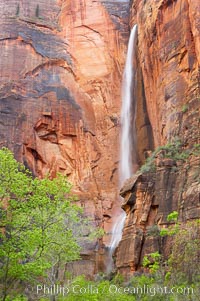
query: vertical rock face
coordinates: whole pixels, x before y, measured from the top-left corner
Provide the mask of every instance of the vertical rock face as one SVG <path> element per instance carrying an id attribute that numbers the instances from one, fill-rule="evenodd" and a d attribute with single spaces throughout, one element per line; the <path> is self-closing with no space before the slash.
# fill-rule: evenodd
<path id="1" fill-rule="evenodd" d="M 200 91 L 199 70 L 200 58 L 199 54 L 200 32 L 200 1 L 185 0 L 180 1 L 172 0 L 151 0 L 149 1 L 133 1 L 131 11 L 131 24 L 138 23 L 138 59 L 142 72 L 146 106 L 152 130 L 155 147 L 165 144 L 175 138 L 180 139 L 182 146 L 180 152 L 187 153 L 187 157 L 177 159 L 166 155 L 161 152 L 156 159 L 156 170 L 150 170 L 146 173 L 133 176 L 123 188 L 122 195 L 125 199 L 123 207 L 127 214 L 123 235 L 116 254 L 116 265 L 118 270 L 126 275 L 131 275 L 141 267 L 143 256 L 152 252 L 158 251 L 167 256 L 167 244 L 164 245 L 159 236 L 159 228 L 167 226 L 167 215 L 176 209 L 179 213 L 179 220 L 184 222 L 190 219 L 200 218 L 200 192 L 199 179 L 200 175 L 199 160 L 199 151 L 195 151 L 200 145 Z M 141 127 L 136 119 L 138 132 Z M 145 150 L 141 146 L 139 150 Z M 137 142 L 143 146 L 142 142 Z"/>
<path id="2" fill-rule="evenodd" d="M 117 185 L 119 120 L 121 75 L 124 62 L 124 56 L 128 35 L 128 1 L 57 0 L 17 1 L 0 0 L 1 27 L 0 44 L 1 55 L 0 60 L 0 145 L 8 147 L 13 150 L 17 159 L 25 163 L 27 167 L 31 169 L 34 175 L 41 177 L 48 173 L 53 177 L 59 172 L 66 174 L 74 186 L 73 190 L 80 196 L 80 204 L 85 208 L 85 213 L 93 218 L 94 226 L 103 226 L 107 233 L 111 226 L 111 216 L 118 198 Z M 91 253 L 95 246 L 86 247 L 85 256 Z M 89 274 L 93 273 L 95 265 L 90 262 Z M 103 243 L 108 244 L 104 239 Z"/>
<path id="3" fill-rule="evenodd" d="M 199 1 L 165 1 L 141 1 L 134 6 L 136 13 L 132 21 L 138 22 L 140 61 L 143 71 L 145 91 L 149 116 L 152 126 L 154 135 L 154 139 L 156 146 L 164 144 L 174 136 L 185 136 L 186 140 L 190 140 L 192 133 L 195 137 L 193 140 L 199 139 L 199 120 L 196 118 L 199 112 L 199 51 Z M 196 128 L 196 131 L 191 130 L 192 126 Z"/>
<path id="4" fill-rule="evenodd" d="M 126 212 L 127 216 L 122 238 L 117 250 L 116 263 L 117 269 L 123 274 L 127 276 L 133 275 L 136 271 L 141 269 L 143 256 L 157 251 L 165 257 L 169 256 L 168 241 L 163 241 L 159 234 L 159 229 L 168 226 L 167 215 L 174 211 L 179 211 L 179 221 L 184 222 L 188 220 L 199 218 L 200 214 L 200 185 L 199 181 L 200 167 L 200 163 L 199 156 L 192 155 L 190 159 L 184 163 L 163 157 L 160 152 L 157 159 L 156 172 L 150 171 L 148 173 L 133 175 L 122 189 L 121 194 L 124 198 L 123 208 Z"/>

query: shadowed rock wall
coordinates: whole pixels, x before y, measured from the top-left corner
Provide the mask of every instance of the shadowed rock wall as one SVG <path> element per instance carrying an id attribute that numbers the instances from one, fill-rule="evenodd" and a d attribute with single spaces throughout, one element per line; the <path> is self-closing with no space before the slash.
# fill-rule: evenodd
<path id="1" fill-rule="evenodd" d="M 183 222 L 200 217 L 200 170 L 199 153 L 194 150 L 200 143 L 200 77 L 199 68 L 200 58 L 199 54 L 200 32 L 200 1 L 185 0 L 179 1 L 173 0 L 162 0 L 138 1 L 132 1 L 131 14 L 131 24 L 138 23 L 138 59 L 142 72 L 146 105 L 153 136 L 152 140 L 156 147 L 163 145 L 175 138 L 181 139 L 183 153 L 188 150 L 189 156 L 183 160 L 177 160 L 173 158 L 166 158 L 160 153 L 156 159 L 156 170 L 141 174 L 134 175 L 125 185 L 122 190 L 122 194 L 125 199 L 123 207 L 127 214 L 123 235 L 116 254 L 116 267 L 122 273 L 129 276 L 141 268 L 142 260 L 145 254 L 158 251 L 165 256 L 169 253 L 167 242 L 163 242 L 159 236 L 159 228 L 168 226 L 167 215 L 176 209 L 179 213 L 179 220 Z M 138 121 L 136 121 L 139 130 Z"/>

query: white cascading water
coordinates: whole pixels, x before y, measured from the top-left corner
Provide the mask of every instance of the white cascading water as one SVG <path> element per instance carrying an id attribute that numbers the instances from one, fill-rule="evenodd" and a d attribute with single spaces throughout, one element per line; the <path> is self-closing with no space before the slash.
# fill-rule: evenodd
<path id="1" fill-rule="evenodd" d="M 132 116 L 133 87 L 134 77 L 135 71 L 133 67 L 133 61 L 135 58 L 135 53 L 137 38 L 137 25 L 133 25 L 135 26 L 132 28 L 129 40 L 128 47 L 126 62 L 123 76 L 122 87 L 122 98 L 121 121 L 122 128 L 121 132 L 120 155 L 119 177 L 120 187 L 121 187 L 126 179 L 130 178 L 133 172 L 133 159 L 132 155 L 133 151 L 133 125 L 131 116 Z M 114 251 L 119 243 L 122 237 L 122 233 L 126 217 L 126 213 L 122 210 L 115 223 L 113 227 L 111 240 L 110 245 L 110 254 L 112 255 Z"/>
<path id="2" fill-rule="evenodd" d="M 131 32 L 129 40 L 127 56 L 125 68 L 123 76 L 122 89 L 122 100 L 121 119 L 122 129 L 121 133 L 120 156 L 120 165 L 119 169 L 120 181 L 120 187 L 123 185 L 125 180 L 131 177 L 133 170 L 132 165 L 133 167 L 133 130 L 132 117 L 131 119 L 132 113 L 133 89 L 134 79 L 134 75 L 135 71 L 133 67 L 133 62 L 135 57 L 135 53 L 137 37 L 137 25 L 134 25 Z"/>

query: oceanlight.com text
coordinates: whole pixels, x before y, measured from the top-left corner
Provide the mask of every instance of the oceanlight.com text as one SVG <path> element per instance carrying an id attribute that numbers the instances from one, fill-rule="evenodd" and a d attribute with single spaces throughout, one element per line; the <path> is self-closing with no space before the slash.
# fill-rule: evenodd
<path id="1" fill-rule="evenodd" d="M 81 286 L 80 284 L 72 284 L 65 286 L 57 285 L 57 284 L 49 286 L 44 284 L 38 284 L 34 290 L 37 295 L 45 295 L 49 296 L 54 295 L 58 295 L 65 296 L 69 294 L 79 295 L 90 294 L 92 295 L 97 294 L 108 293 L 112 295 L 118 295 L 122 294 L 133 295 L 147 295 L 151 296 L 160 295 L 193 295 L 195 290 L 191 287 L 171 287 L 163 286 L 165 287 L 157 286 L 150 286 L 146 285 L 135 287 L 128 286 L 126 287 L 121 287 L 116 285 L 112 285 L 99 288 L 98 286 L 94 285 Z"/>

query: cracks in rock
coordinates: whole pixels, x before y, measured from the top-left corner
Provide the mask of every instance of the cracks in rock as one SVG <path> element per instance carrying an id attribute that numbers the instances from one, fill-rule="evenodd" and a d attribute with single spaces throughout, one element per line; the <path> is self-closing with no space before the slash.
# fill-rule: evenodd
<path id="1" fill-rule="evenodd" d="M 79 35 L 82 37 L 86 38 L 86 40 L 92 43 L 95 47 L 95 48 L 99 48 L 99 47 L 95 42 L 94 40 L 90 38 L 86 35 Z"/>
<path id="2" fill-rule="evenodd" d="M 190 168 L 190 164 L 188 162 L 188 166 L 187 166 L 183 169 L 185 169 L 185 176 L 183 178 L 182 186 L 179 192 L 178 208 L 180 211 L 180 208 L 184 210 L 184 191 L 186 191 L 187 185 L 188 176 L 188 172 Z"/>
<path id="3" fill-rule="evenodd" d="M 107 129 L 109 131 L 117 126 L 114 125 L 110 127 Z"/>
<path id="4" fill-rule="evenodd" d="M 170 6 L 174 3 L 178 1 L 176 0 L 163 0 L 160 5 L 159 8 L 159 9 L 166 8 Z"/>
<path id="5" fill-rule="evenodd" d="M 53 66 L 57 66 L 63 68 L 73 75 L 74 78 L 75 76 L 75 75 L 72 69 L 67 65 L 66 66 L 66 61 L 65 61 L 61 59 L 51 59 L 37 66 L 32 70 L 25 73 L 24 78 L 24 79 L 29 76 L 34 76 L 36 74 L 42 69 L 46 67 L 48 68 Z"/>
<path id="6" fill-rule="evenodd" d="M 0 38 L 0 41 L 21 41 L 19 42 L 26 44 L 24 45 L 29 45 L 34 51 L 36 53 L 42 57 L 45 58 L 45 56 L 44 56 L 40 53 L 39 53 L 31 42 L 26 41 L 20 36 L 15 36 L 17 37 L 12 37 Z"/>
<path id="7" fill-rule="evenodd" d="M 186 48 L 181 54 L 180 52 L 180 58 L 179 63 L 180 65 L 182 61 L 187 53 L 187 52 Z"/>
<path id="8" fill-rule="evenodd" d="M 89 133 L 90 135 L 94 137 L 95 135 L 96 137 L 96 134 L 90 130 L 88 128 L 84 127 L 83 131 Z"/>
<path id="9" fill-rule="evenodd" d="M 81 27 L 88 29 L 93 32 L 97 34 L 102 37 L 103 36 L 99 33 L 101 32 L 98 32 L 98 31 L 94 29 L 89 26 L 85 25 L 81 25 L 79 26 L 74 27 L 77 28 L 83 28 Z"/>
<path id="10" fill-rule="evenodd" d="M 181 52 L 181 50 L 176 53 L 173 54 L 167 58 L 166 57 L 166 62 L 168 62 L 177 57 L 179 57 L 178 64 L 180 65 L 182 61 L 187 53 L 188 52 L 187 49 L 186 50 L 184 45 L 183 47 L 181 48 L 185 50 L 183 52 Z"/>
<path id="11" fill-rule="evenodd" d="M 107 104 L 107 99 L 105 95 L 106 94 L 105 91 L 105 86 L 103 90 L 103 88 L 100 84 L 98 87 L 102 98 L 103 102 L 104 103 L 107 115 L 109 115 L 109 112 Z"/>
<path id="12" fill-rule="evenodd" d="M 110 177 L 110 181 L 112 181 L 115 174 L 118 169 L 118 168 L 115 167 L 112 171 L 112 173 Z"/>
<path id="13" fill-rule="evenodd" d="M 143 252 L 143 249 L 145 241 L 145 236 L 143 231 L 142 239 L 141 243 L 139 256 L 138 259 L 138 264 L 136 266 L 136 270 L 137 270 L 142 261 L 143 254 L 142 250 Z"/>
<path id="14" fill-rule="evenodd" d="M 4 41 L 11 40 L 12 41 L 13 40 L 17 40 L 17 38 L 15 37 L 9 37 L 5 38 L 0 38 L 0 41 Z"/>
<path id="15" fill-rule="evenodd" d="M 117 19 L 121 20 L 120 16 L 119 16 L 115 14 L 111 14 L 111 17 L 117 18 Z"/>
<path id="16" fill-rule="evenodd" d="M 196 48 L 194 36 L 192 29 L 192 23 L 190 13 L 190 4 L 188 0 L 187 0 L 188 8 L 188 19 L 190 28 L 191 40 L 192 44 L 191 42 L 192 46 L 191 47 L 193 46 L 195 54 L 197 53 Z"/>
<path id="17" fill-rule="evenodd" d="M 150 210 L 154 196 L 154 181 L 153 183 L 150 179 L 146 179 L 148 180 L 148 183 L 144 190 L 143 195 L 142 212 L 140 222 L 140 224 L 144 224 L 147 223 L 150 212 Z"/>
<path id="18" fill-rule="evenodd" d="M 18 20 L 24 23 L 27 23 L 33 25 L 37 26 L 36 27 L 48 29 L 52 31 L 57 30 L 57 31 L 61 31 L 61 29 L 57 26 L 54 27 L 49 24 L 46 23 L 44 19 L 44 21 L 40 20 L 41 22 L 42 23 L 38 23 L 36 20 L 27 18 L 23 18 L 19 17 L 18 19 L 20 19 Z"/>
<path id="19" fill-rule="evenodd" d="M 37 162 L 38 160 L 42 162 L 43 164 L 47 164 L 47 162 L 41 157 L 43 156 L 39 154 L 37 150 L 31 147 L 27 146 L 26 149 L 33 157 Z"/>

